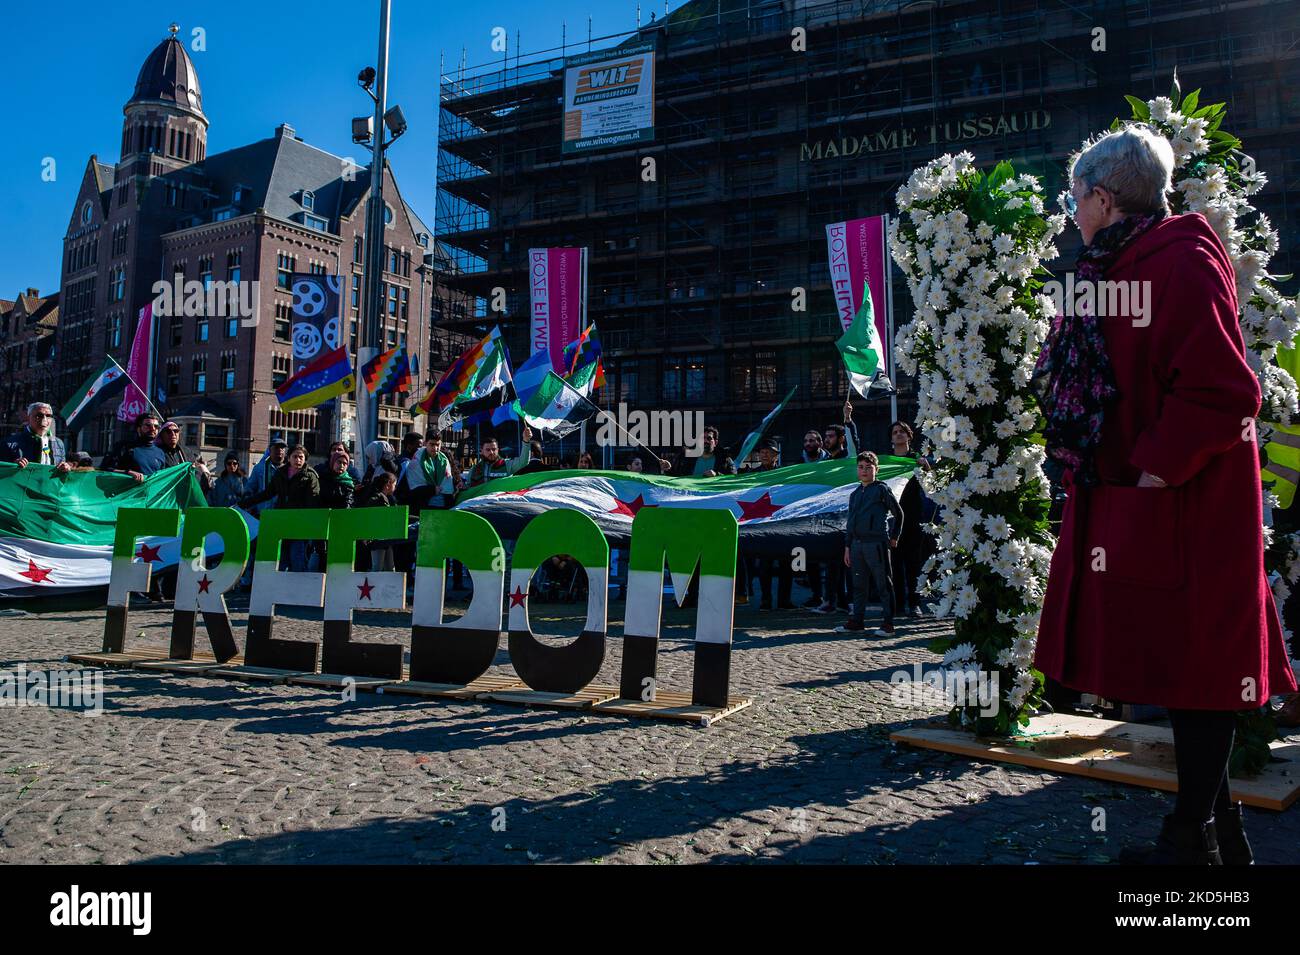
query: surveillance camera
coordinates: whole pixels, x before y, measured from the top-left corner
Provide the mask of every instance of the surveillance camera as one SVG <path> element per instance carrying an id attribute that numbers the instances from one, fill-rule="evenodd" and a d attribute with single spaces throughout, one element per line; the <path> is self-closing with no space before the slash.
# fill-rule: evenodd
<path id="1" fill-rule="evenodd" d="M 407 130 L 407 122 L 399 105 L 394 105 L 384 114 L 383 119 L 385 124 L 394 137 L 402 135 Z"/>
<path id="2" fill-rule="evenodd" d="M 373 133 L 373 117 L 367 116 L 365 117 L 357 117 L 352 119 L 352 141 L 355 143 L 367 143 L 371 141 Z"/>
<path id="3" fill-rule="evenodd" d="M 359 73 L 357 79 L 359 84 L 365 88 L 370 89 L 376 77 L 376 70 L 372 67 L 365 67 Z"/>

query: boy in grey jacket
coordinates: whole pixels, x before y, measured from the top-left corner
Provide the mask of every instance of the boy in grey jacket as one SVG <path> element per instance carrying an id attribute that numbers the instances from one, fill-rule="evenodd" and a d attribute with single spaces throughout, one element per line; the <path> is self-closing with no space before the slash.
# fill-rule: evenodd
<path id="1" fill-rule="evenodd" d="M 851 569 L 853 582 L 853 605 L 850 617 L 842 630 L 846 632 L 862 631 L 869 579 L 873 580 L 882 604 L 883 626 L 875 631 L 876 636 L 892 636 L 894 632 L 893 617 L 893 592 L 889 551 L 897 546 L 903 523 L 903 512 L 892 490 L 884 483 L 876 480 L 879 458 L 872 452 L 863 452 L 856 457 L 860 484 L 850 497 L 846 524 L 844 562 Z"/>

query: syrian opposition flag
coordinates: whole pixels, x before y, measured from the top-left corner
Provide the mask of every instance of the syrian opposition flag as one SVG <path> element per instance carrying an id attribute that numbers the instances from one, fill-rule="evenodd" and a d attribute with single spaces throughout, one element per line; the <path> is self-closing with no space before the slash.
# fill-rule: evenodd
<path id="1" fill-rule="evenodd" d="M 746 437 L 734 459 L 738 466 L 743 464 L 748 458 L 771 424 L 779 415 L 797 389 L 796 385 L 787 394 L 777 406 L 763 418 L 758 427 Z"/>
<path id="2" fill-rule="evenodd" d="M 127 475 L 73 471 L 58 476 L 50 466 L 30 464 L 25 468 L 0 463 L 0 597 L 38 596 L 42 593 L 65 594 L 69 591 L 106 586 L 110 578 L 117 513 L 120 508 L 182 509 L 206 504 L 190 464 L 182 464 L 159 471 L 138 483 Z M 135 546 L 134 559 L 152 563 L 155 572 L 177 565 L 179 537 L 141 538 Z M 220 553 L 219 538 L 209 539 L 208 554 Z M 251 518 L 246 518 L 252 529 L 257 525 Z"/>
<path id="3" fill-rule="evenodd" d="M 858 482 L 856 460 L 839 459 L 711 478 L 670 477 L 623 471 L 554 471 L 500 478 L 464 492 L 455 509 L 470 510 L 488 520 L 503 539 L 515 539 L 530 519 L 554 507 L 579 509 L 593 519 L 613 546 L 628 546 L 633 518 L 642 507 L 664 506 L 731 510 L 738 520 L 741 552 L 752 555 L 790 555 L 792 547 L 803 547 L 810 560 L 841 559 L 848 499 Z M 913 459 L 881 455 L 879 479 L 885 481 L 899 498 L 916 465 Z"/>
<path id="4" fill-rule="evenodd" d="M 516 413 L 531 427 L 550 432 L 561 438 L 577 429 L 600 410 L 583 396 L 577 389 L 553 372 L 548 372 L 541 384 L 532 394 L 526 403 L 515 402 Z"/>
<path id="5" fill-rule="evenodd" d="M 499 342 L 483 362 L 464 395 L 450 407 L 449 416 L 452 421 L 465 425 L 485 422 L 490 419 L 493 424 L 501 424 L 514 418 L 508 405 L 516 398 L 508 354 L 504 343 Z"/>
<path id="6" fill-rule="evenodd" d="M 884 352 L 874 317 L 871 293 L 866 288 L 861 304 L 852 322 L 837 341 L 836 345 L 841 354 L 850 383 L 856 392 L 865 398 L 872 399 L 895 395 L 896 390 L 887 375 Z"/>
<path id="7" fill-rule="evenodd" d="M 69 431 L 80 430 L 96 407 L 104 400 L 125 390 L 128 380 L 126 373 L 111 356 L 106 356 L 105 362 L 101 369 L 89 378 L 72 398 L 66 403 L 61 412 Z"/>

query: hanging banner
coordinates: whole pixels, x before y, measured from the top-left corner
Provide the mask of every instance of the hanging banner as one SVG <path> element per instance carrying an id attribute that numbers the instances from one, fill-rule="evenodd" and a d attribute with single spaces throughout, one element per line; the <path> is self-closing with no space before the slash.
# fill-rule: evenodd
<path id="1" fill-rule="evenodd" d="M 586 323 L 587 301 L 587 252 L 585 248 L 530 248 L 528 255 L 531 307 L 531 354 L 544 351 L 549 354 L 552 370 L 563 377 L 568 372 L 564 354 L 565 347 L 578 338 Z"/>
<path id="2" fill-rule="evenodd" d="M 564 120 L 562 150 L 566 154 L 654 140 L 655 76 L 655 45 L 654 40 L 627 46 L 614 52 L 605 49 L 566 59 L 563 113 Z"/>
<path id="3" fill-rule="evenodd" d="M 842 330 L 847 331 L 861 308 L 865 286 L 870 288 L 875 323 L 882 343 L 891 343 L 886 323 L 889 312 L 886 295 L 885 216 L 874 216 L 827 224 L 826 231 L 830 277 Z"/>
<path id="4" fill-rule="evenodd" d="M 292 315 L 293 375 L 297 375 L 324 354 L 346 347 L 342 329 L 340 276 L 314 273 L 291 273 Z"/>
<path id="5" fill-rule="evenodd" d="M 150 405 L 146 395 L 153 391 L 152 372 L 153 304 L 149 302 L 140 310 L 135 334 L 128 357 L 126 371 L 129 377 L 124 398 L 119 406 L 116 417 L 120 421 L 133 421 L 135 417 L 149 409 Z"/>

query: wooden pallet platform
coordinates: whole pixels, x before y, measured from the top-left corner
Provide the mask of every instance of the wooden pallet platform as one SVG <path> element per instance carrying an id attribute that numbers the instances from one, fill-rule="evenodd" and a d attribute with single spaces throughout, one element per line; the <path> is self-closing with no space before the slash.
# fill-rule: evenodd
<path id="1" fill-rule="evenodd" d="M 377 693 L 464 700 L 476 700 L 498 690 L 526 689 L 526 685 L 516 677 L 492 675 L 485 675 L 465 685 L 436 683 L 406 680 L 395 683 L 390 683 L 376 690 Z"/>
<path id="2" fill-rule="evenodd" d="M 243 664 L 242 655 L 224 663 L 218 663 L 214 658 L 204 659 L 200 658 L 187 660 L 181 659 L 141 660 L 135 664 L 135 669 L 158 672 L 167 672 L 179 675 L 192 674 L 199 674 L 214 668 L 239 666 Z"/>
<path id="3" fill-rule="evenodd" d="M 539 691 L 527 688 L 499 691 L 487 694 L 484 698 L 491 701 L 517 705 L 567 709 L 588 709 L 593 706 L 616 698 L 619 690 L 615 687 L 590 684 L 574 693 L 559 693 Z"/>
<path id="4" fill-rule="evenodd" d="M 223 679 L 275 684 L 287 684 L 290 678 L 308 675 L 304 671 L 288 670 L 241 665 L 233 666 L 228 664 L 199 671 L 194 675 Z"/>
<path id="5" fill-rule="evenodd" d="M 610 687 L 615 693 L 615 698 L 595 705 L 592 709 L 597 712 L 638 717 L 675 720 L 708 726 L 751 705 L 753 699 L 741 697 L 728 697 L 727 706 L 720 708 L 694 705 L 690 693 L 660 689 L 656 691 L 656 699 L 650 702 L 639 700 L 617 698 L 617 688 Z"/>
<path id="6" fill-rule="evenodd" d="M 892 733 L 890 741 L 975 758 L 1174 792 L 1177 788 L 1172 732 L 1165 726 L 1123 722 L 1066 714 L 1056 714 L 1032 719 L 1022 735 L 1011 740 L 1000 738 L 979 738 L 940 719 Z M 1271 745 L 1274 760 L 1257 776 L 1232 779 L 1232 796 L 1253 807 L 1283 812 L 1300 796 L 1300 744 L 1277 741 Z"/>
<path id="7" fill-rule="evenodd" d="M 167 650 L 163 648 L 135 648 L 119 652 L 110 652 L 98 651 L 70 654 L 65 657 L 65 661 L 86 666 L 125 668 L 135 667 L 139 662 L 167 659 Z"/>
<path id="8" fill-rule="evenodd" d="M 341 690 L 351 683 L 356 690 L 363 691 L 373 691 L 396 682 L 390 678 L 382 678 L 326 673 L 300 674 L 289 677 L 287 682 L 292 685 L 302 685 L 328 689 Z"/>

